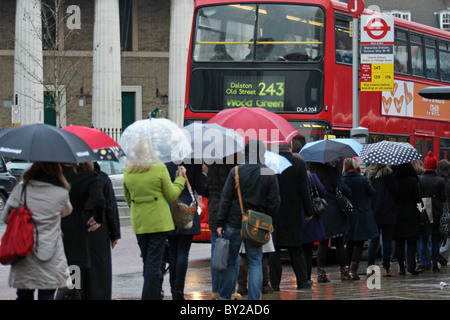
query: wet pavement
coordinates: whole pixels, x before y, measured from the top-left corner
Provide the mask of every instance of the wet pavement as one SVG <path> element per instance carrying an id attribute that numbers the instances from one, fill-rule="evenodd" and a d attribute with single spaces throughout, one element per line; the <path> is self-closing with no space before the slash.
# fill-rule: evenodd
<path id="1" fill-rule="evenodd" d="M 390 278 L 375 275 L 368 279 L 360 265 L 361 280 L 341 281 L 339 275 L 339 268 L 335 266 L 330 266 L 326 269 L 330 279 L 329 283 L 317 283 L 314 267 L 313 270 L 313 286 L 309 289 L 296 290 L 295 277 L 289 263 L 284 263 L 283 268 L 283 276 L 279 292 L 262 295 L 262 300 L 397 300 L 450 300 L 450 266 L 441 266 L 440 272 L 426 271 L 415 276 L 410 274 L 402 275 L 397 274 L 397 264 L 393 262 L 392 269 L 396 275 Z M 113 300 L 140 300 L 143 281 L 142 272 L 142 263 L 136 239 L 129 226 L 121 227 L 122 237 L 112 252 L 113 266 Z M 210 244 L 200 243 L 194 243 L 191 249 L 189 267 L 186 279 L 185 300 L 211 300 L 211 282 L 209 261 L 210 251 Z M 0 300 L 15 300 L 15 290 L 7 285 L 9 266 L 0 265 Z M 164 300 L 172 300 L 169 284 L 169 274 L 164 277 L 163 289 L 165 293 Z M 0 234 L 3 234 L 4 226 L 0 225 Z M 242 300 L 247 300 L 245 295 Z M 378 259 L 376 263 L 382 263 Z"/>

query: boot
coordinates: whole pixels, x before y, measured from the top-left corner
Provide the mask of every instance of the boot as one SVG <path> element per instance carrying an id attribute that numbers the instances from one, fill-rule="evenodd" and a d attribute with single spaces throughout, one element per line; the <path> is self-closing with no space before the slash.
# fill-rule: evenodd
<path id="1" fill-rule="evenodd" d="M 241 258 L 239 267 L 238 278 L 237 277 L 238 287 L 237 292 L 241 295 L 247 295 L 248 293 L 247 285 L 248 273 L 248 268 L 247 261 L 245 255 L 241 255 Z"/>
<path id="2" fill-rule="evenodd" d="M 324 268 L 319 268 L 318 266 L 317 271 L 317 281 L 320 282 L 324 282 L 322 283 L 328 282 L 330 281 L 327 276 Z"/>
<path id="3" fill-rule="evenodd" d="M 360 276 L 359 278 L 357 271 L 358 272 L 359 263 L 358 262 L 354 262 L 352 261 L 350 265 L 350 276 L 352 280 L 360 280 Z"/>
<path id="4" fill-rule="evenodd" d="M 348 267 L 340 267 L 340 275 L 341 281 L 351 280 L 349 279 L 351 279 L 349 274 L 349 270 Z"/>
<path id="5" fill-rule="evenodd" d="M 393 277 L 395 276 L 391 271 L 390 273 L 389 269 L 385 268 L 383 268 L 383 277 Z"/>
<path id="6" fill-rule="evenodd" d="M 262 294 L 269 294 L 274 292 L 274 291 L 270 284 L 270 271 L 267 253 L 263 255 L 262 263 L 263 279 Z"/>

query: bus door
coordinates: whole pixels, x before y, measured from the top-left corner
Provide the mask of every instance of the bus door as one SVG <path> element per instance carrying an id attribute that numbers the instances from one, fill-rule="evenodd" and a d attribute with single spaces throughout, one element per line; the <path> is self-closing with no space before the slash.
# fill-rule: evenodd
<path id="1" fill-rule="evenodd" d="M 415 131 L 414 134 L 414 142 L 413 144 L 416 149 L 424 158 L 426 157 L 428 152 L 431 151 L 434 153 L 434 132 L 419 132 Z"/>

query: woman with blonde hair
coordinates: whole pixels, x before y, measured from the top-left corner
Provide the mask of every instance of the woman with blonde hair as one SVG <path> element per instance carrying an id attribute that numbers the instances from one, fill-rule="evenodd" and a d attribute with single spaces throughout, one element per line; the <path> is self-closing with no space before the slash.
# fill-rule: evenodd
<path id="1" fill-rule="evenodd" d="M 57 288 L 65 286 L 69 275 L 67 271 L 68 265 L 63 246 L 61 226 L 61 218 L 69 215 L 72 211 L 72 206 L 69 197 L 70 186 L 62 173 L 58 163 L 36 162 L 23 174 L 23 181 L 15 187 L 6 204 L 3 214 L 3 221 L 7 224 L 10 211 L 18 206 L 21 198 L 22 190 L 26 190 L 24 195 L 28 209 L 33 212 L 33 219 L 35 223 L 35 234 L 39 234 L 35 239 L 35 245 L 31 254 L 12 265 L 9 277 L 9 285 L 17 289 L 17 300 L 34 300 L 34 290 L 38 290 L 38 300 L 53 300 Z"/>
<path id="2" fill-rule="evenodd" d="M 345 158 L 343 166 L 343 180 L 352 192 L 351 200 L 354 209 L 352 213 L 348 215 L 349 227 L 349 231 L 347 235 L 346 258 L 350 266 L 350 275 L 352 280 L 359 280 L 358 271 L 359 264 L 362 254 L 364 241 L 372 239 L 378 235 L 378 229 L 371 206 L 371 197 L 376 193 L 367 176 L 362 175 L 358 159 L 354 158 Z"/>
<path id="3" fill-rule="evenodd" d="M 177 178 L 172 182 L 166 165 L 160 162 L 150 143 L 147 139 L 140 139 L 133 144 L 127 157 L 127 166 L 124 172 L 123 183 L 125 199 L 130 208 L 131 223 L 132 229 L 136 236 L 141 252 L 144 268 L 143 272 L 144 280 L 142 295 L 142 300 L 161 300 L 161 266 L 168 232 L 175 229 L 168 202 L 176 200 L 185 187 L 185 179 L 182 175 L 187 171 L 183 166 L 179 166 Z"/>

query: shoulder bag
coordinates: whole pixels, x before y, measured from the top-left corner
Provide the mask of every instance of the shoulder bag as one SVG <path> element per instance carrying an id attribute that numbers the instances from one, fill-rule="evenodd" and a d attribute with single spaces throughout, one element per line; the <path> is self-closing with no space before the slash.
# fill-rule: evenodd
<path id="1" fill-rule="evenodd" d="M 4 234 L 1 241 L 0 250 L 0 263 L 6 265 L 13 264 L 31 254 L 35 243 L 34 234 L 34 222 L 32 218 L 33 213 L 26 207 L 26 187 L 24 184 L 21 195 L 18 207 L 13 209 L 9 214 L 8 223 Z"/>
<path id="2" fill-rule="evenodd" d="M 185 172 L 184 175 L 192 201 L 190 205 L 188 205 L 178 200 L 172 202 L 172 206 L 171 211 L 174 224 L 185 229 L 189 229 L 192 228 L 195 215 L 197 212 L 197 202 L 194 195 L 190 184 L 187 177 Z"/>
<path id="3" fill-rule="evenodd" d="M 321 197 L 320 196 L 316 185 L 313 177 L 308 171 L 308 176 L 311 183 L 311 197 L 313 205 L 314 214 L 318 215 L 319 216 L 323 214 L 326 210 L 328 205 L 325 199 Z"/>
<path id="4" fill-rule="evenodd" d="M 335 191 L 336 195 L 336 199 L 341 210 L 347 215 L 352 213 L 353 211 L 353 206 L 351 202 L 343 193 L 337 185 Z"/>
<path id="5" fill-rule="evenodd" d="M 270 236 L 273 231 L 272 217 L 266 214 L 250 209 L 245 212 L 244 211 L 239 181 L 238 166 L 235 166 L 235 181 L 239 199 L 241 209 L 242 217 L 241 232 L 241 236 L 243 240 L 252 244 L 258 246 L 266 244 L 270 240 Z"/>

